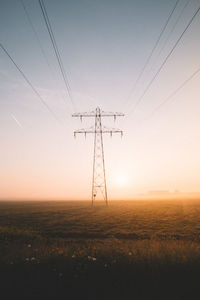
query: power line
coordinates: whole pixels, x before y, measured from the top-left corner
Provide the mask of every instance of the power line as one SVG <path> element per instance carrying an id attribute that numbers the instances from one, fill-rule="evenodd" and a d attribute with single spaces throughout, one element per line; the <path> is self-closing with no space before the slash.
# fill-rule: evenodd
<path id="1" fill-rule="evenodd" d="M 0 46 L 1 48 L 4 52 L 9 58 L 15 66 L 20 73 L 24 79 L 34 92 L 40 100 L 42 103 L 46 108 L 53 116 L 56 120 L 57 121 L 60 123 L 60 121 L 52 110 L 48 105 L 43 99 L 39 93 L 28 78 L 22 70 L 17 64 L 5 48 L 0 42 Z"/>
<path id="2" fill-rule="evenodd" d="M 74 102 L 72 97 L 70 85 L 66 74 L 62 60 L 59 52 L 58 48 L 53 31 L 51 25 L 46 9 L 44 4 L 43 0 L 38 0 L 46 26 L 52 43 L 53 47 L 58 63 L 61 73 L 66 89 L 68 94 L 71 101 L 72 106 L 75 111 L 75 107 Z"/>
<path id="3" fill-rule="evenodd" d="M 152 116 L 163 106 L 172 98 L 187 84 L 200 72 L 200 66 L 196 71 L 191 74 L 187 79 L 172 92 L 168 97 L 164 100 L 152 111 L 147 119 L 148 119 Z"/>
<path id="4" fill-rule="evenodd" d="M 169 40 L 169 39 L 173 33 L 178 23 L 182 16 L 184 11 L 187 8 L 188 4 L 193 0 L 187 0 L 187 1 L 183 7 L 181 11 L 176 20 L 176 21 L 170 31 L 164 43 L 159 52 L 153 65 L 154 65 L 156 60 L 159 60 L 157 59 L 161 56 L 160 55 L 166 46 Z M 152 71 L 153 66 L 151 69 Z"/>
<path id="5" fill-rule="evenodd" d="M 44 58 L 50 70 L 51 70 L 51 68 L 48 60 L 44 50 L 41 43 L 37 33 L 31 19 L 27 9 L 26 8 L 26 7 L 23 0 L 20 0 L 21 3 L 25 13 L 28 21 L 34 34 L 40 48 Z"/>
<path id="6" fill-rule="evenodd" d="M 135 104 L 133 108 L 134 109 L 130 111 L 133 112 L 134 112 L 136 108 L 139 104 L 151 86 L 159 74 L 169 58 L 172 54 L 177 46 L 181 40 L 183 36 L 188 29 L 199 12 L 200 11 L 200 7 L 199 7 L 196 12 L 195 12 L 185 28 L 174 45 L 171 50 L 168 54 L 159 68 L 153 77 L 148 84 L 144 91 Z"/>
<path id="7" fill-rule="evenodd" d="M 180 0 L 177 0 L 165 23 L 155 43 L 149 55 L 146 60 L 144 65 L 138 76 L 130 93 L 128 97 L 129 99 L 133 92 L 134 92 L 137 85 L 145 70 L 155 51 L 155 50 L 157 47 L 166 28 L 176 8 Z"/>
<path id="8" fill-rule="evenodd" d="M 33 32 L 37 41 L 44 58 L 51 73 L 53 79 L 55 79 L 55 75 L 50 65 L 44 50 L 43 48 L 40 40 L 36 30 L 34 26 L 28 11 L 24 3 L 24 0 L 20 0 L 25 13 L 28 21 Z M 60 95 L 60 96 L 65 103 L 64 95 Z M 66 113 L 66 117 L 69 117 L 68 113 L 67 115 Z"/>

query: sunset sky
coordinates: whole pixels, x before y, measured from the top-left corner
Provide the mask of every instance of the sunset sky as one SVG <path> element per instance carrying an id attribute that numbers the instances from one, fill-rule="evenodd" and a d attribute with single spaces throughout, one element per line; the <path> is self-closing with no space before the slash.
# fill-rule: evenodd
<path id="1" fill-rule="evenodd" d="M 165 59 L 200 5 L 199 0 L 179 0 L 177 5 L 163 34 L 144 72 L 135 87 L 135 83 L 161 32 L 176 2 L 175 0 L 72 0 L 44 1 L 72 92 L 75 110 L 66 92 L 64 84 L 42 14 L 38 0 L 0 0 L 0 42 L 23 71 L 57 117 L 58 122 L 38 98 L 2 49 L 0 47 L 0 199 L 90 199 L 91 193 L 93 153 L 93 136 L 88 136 L 86 140 L 81 135 L 74 139 L 73 130 L 90 127 L 94 120 L 88 119 L 82 121 L 71 117 L 71 113 L 94 110 L 98 105 L 103 111 L 124 112 L 126 117 L 118 118 L 116 122 L 106 119 L 102 121 L 107 126 L 121 128 L 124 132 L 123 139 L 118 135 L 112 137 L 104 136 L 104 144 L 108 195 L 110 199 L 131 199 L 134 195 L 152 190 L 179 190 L 185 192 L 200 192 L 200 71 L 162 107 L 155 109 L 164 101 L 200 67 L 200 11 L 196 16 L 162 69 L 138 105 L 134 106 Z"/>

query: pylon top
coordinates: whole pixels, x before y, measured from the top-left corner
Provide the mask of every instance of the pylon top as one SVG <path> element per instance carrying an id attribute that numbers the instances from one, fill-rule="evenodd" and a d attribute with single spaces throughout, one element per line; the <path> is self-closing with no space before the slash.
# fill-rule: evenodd
<path id="1" fill-rule="evenodd" d="M 124 113 L 114 112 L 106 112 L 100 109 L 100 107 L 98 107 L 94 110 L 96 111 L 84 112 L 80 113 L 76 113 L 72 114 L 72 117 L 79 117 L 81 119 L 84 117 L 96 117 L 96 115 L 97 111 L 101 111 L 100 112 L 101 117 L 114 117 L 115 120 L 117 118 L 115 117 L 125 116 Z"/>

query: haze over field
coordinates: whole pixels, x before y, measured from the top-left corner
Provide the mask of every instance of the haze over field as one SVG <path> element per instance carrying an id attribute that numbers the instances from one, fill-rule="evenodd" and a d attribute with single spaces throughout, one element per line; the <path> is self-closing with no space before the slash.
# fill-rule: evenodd
<path id="1" fill-rule="evenodd" d="M 0 50 L 0 199 L 89 199 L 91 194 L 93 143 L 93 137 L 73 139 L 73 129 L 92 126 L 91 120 L 85 120 L 82 125 L 78 120 L 72 120 L 71 115 L 74 111 L 90 111 L 98 106 L 106 111 L 121 111 L 126 113 L 124 120 L 118 119 L 115 126 L 124 129 L 124 136 L 122 140 L 118 137 L 105 137 L 104 141 L 107 184 L 109 199 L 132 199 L 136 193 L 144 193 L 150 190 L 179 190 L 185 192 L 199 192 L 200 180 L 199 176 L 200 164 L 200 120 L 199 115 L 200 109 L 199 72 L 163 106 L 152 114 L 155 109 L 199 68 L 200 38 L 199 32 L 200 24 L 200 16 L 198 12 L 159 74 L 134 111 L 134 106 L 143 94 L 150 81 L 176 42 L 199 7 L 199 1 L 193 0 L 174 1 L 146 0 L 135 1 L 127 0 L 94 1 L 90 0 L 66 1 L 44 1 L 69 81 L 75 107 L 74 109 L 66 92 L 38 1 L 24 1 L 0 0 L 0 41 L 27 76 L 59 120 L 58 123 L 33 92 L 4 52 Z M 135 83 L 161 32 L 174 7 L 174 11 L 144 72 L 134 89 Z M 114 126 L 113 121 L 105 121 L 105 125 Z"/>

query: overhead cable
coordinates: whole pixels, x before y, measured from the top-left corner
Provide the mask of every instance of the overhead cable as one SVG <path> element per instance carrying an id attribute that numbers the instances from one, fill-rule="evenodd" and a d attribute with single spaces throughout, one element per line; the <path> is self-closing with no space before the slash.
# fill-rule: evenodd
<path id="1" fill-rule="evenodd" d="M 183 14 L 183 13 L 189 4 L 192 0 L 187 0 L 187 1 L 180 12 L 180 13 L 177 18 L 176 21 L 170 31 L 165 41 L 158 54 L 156 57 L 156 60 L 159 60 L 157 59 L 161 56 L 160 55 L 166 46 L 169 40 L 169 39 L 173 33 L 175 29 Z M 153 66 L 151 69 L 152 71 Z M 155 60 L 154 63 L 155 65 Z"/>
<path id="2" fill-rule="evenodd" d="M 42 103 L 51 114 L 56 120 L 57 121 L 60 123 L 60 121 L 57 117 L 53 111 L 43 99 L 37 90 L 33 85 L 31 82 L 22 70 L 17 64 L 11 56 L 6 49 L 2 44 L 3 43 L 0 43 L 0 47 L 9 58 L 11 61 L 15 66 L 20 73 L 24 79 L 34 92 L 40 100 Z"/>
<path id="3" fill-rule="evenodd" d="M 179 37 L 170 51 L 157 71 L 153 77 L 150 81 L 142 94 L 138 99 L 133 108 L 131 111 L 131 113 L 135 111 L 136 108 L 139 104 L 143 98 L 144 97 L 151 86 L 161 71 L 172 54 L 178 45 L 184 35 L 200 11 L 200 6 L 193 15 L 192 17 L 183 31 Z"/>
<path id="4" fill-rule="evenodd" d="M 45 7 L 44 2 L 43 0 L 38 0 L 46 26 L 51 40 L 52 44 L 58 63 L 61 73 L 66 89 L 68 94 L 71 101 L 72 106 L 75 111 L 75 106 L 71 92 L 70 84 L 69 83 L 64 67 L 59 51 L 55 38 L 50 21 L 48 16 L 47 11 Z"/>
<path id="5" fill-rule="evenodd" d="M 33 32 L 35 36 L 37 41 L 42 53 L 45 60 L 50 70 L 51 70 L 51 68 L 48 60 L 44 50 L 41 43 L 37 33 L 34 26 L 30 16 L 27 9 L 26 8 L 26 7 L 23 0 L 20 0 L 25 13 L 28 21 Z"/>
<path id="6" fill-rule="evenodd" d="M 180 85 L 166 98 L 157 106 L 156 107 L 150 114 L 149 117 L 151 117 L 153 115 L 162 107 L 172 98 L 187 84 L 196 76 L 197 76 L 200 71 L 200 66 L 199 68 L 194 71 L 196 72 L 194 72 Z"/>
<path id="7" fill-rule="evenodd" d="M 134 92 L 139 81 L 144 73 L 144 72 L 148 65 L 159 43 L 170 20 L 180 0 L 177 0 L 174 5 L 172 10 L 169 15 L 158 37 L 149 55 L 146 60 L 144 65 L 138 76 L 130 93 L 128 97 L 129 99 L 133 93 Z"/>

